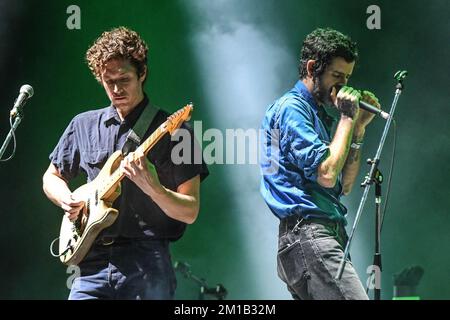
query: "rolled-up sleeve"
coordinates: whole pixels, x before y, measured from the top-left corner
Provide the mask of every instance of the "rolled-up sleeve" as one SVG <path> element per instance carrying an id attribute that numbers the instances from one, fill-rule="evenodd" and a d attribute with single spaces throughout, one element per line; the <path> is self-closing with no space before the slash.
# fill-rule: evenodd
<path id="1" fill-rule="evenodd" d="M 320 138 L 314 127 L 313 121 L 313 117 L 310 110 L 305 106 L 299 103 L 287 103 L 280 108 L 280 122 L 281 144 L 282 150 L 285 150 L 287 157 L 291 163 L 303 171 L 305 178 L 317 183 L 317 170 L 320 163 L 329 155 L 329 147 Z"/>
<path id="2" fill-rule="evenodd" d="M 76 135 L 76 126 L 75 119 L 73 119 L 68 126 L 61 137 L 57 145 L 49 157 L 52 164 L 56 166 L 60 174 L 67 180 L 74 178 L 78 174 L 80 162 L 80 155 Z"/>
<path id="3" fill-rule="evenodd" d="M 190 124 L 191 123 L 183 123 L 182 128 L 186 130 L 187 135 L 181 139 L 188 139 L 188 141 L 181 141 L 179 142 L 189 146 L 188 153 L 186 159 L 188 161 L 177 164 L 173 164 L 173 175 L 175 180 L 175 184 L 178 186 L 187 181 L 198 175 L 200 176 L 200 180 L 202 181 L 209 175 L 209 171 L 203 159 L 201 147 L 195 137 L 194 132 Z M 178 142 L 172 141 L 171 146 L 171 151 Z M 183 151 L 182 149 L 179 156 L 183 159 Z"/>

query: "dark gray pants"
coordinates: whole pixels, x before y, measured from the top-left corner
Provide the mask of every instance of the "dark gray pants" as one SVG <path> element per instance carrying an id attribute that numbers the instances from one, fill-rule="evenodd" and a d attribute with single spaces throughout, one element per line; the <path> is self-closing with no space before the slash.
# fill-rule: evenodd
<path id="1" fill-rule="evenodd" d="M 279 233 L 278 256 L 278 275 L 286 284 L 294 299 L 309 300 L 313 299 L 322 300 L 367 300 L 368 297 L 351 262 L 347 260 L 341 280 L 334 280 L 343 254 L 348 237 L 342 224 L 324 220 L 307 221 L 301 218 L 291 217 L 281 220 Z"/>

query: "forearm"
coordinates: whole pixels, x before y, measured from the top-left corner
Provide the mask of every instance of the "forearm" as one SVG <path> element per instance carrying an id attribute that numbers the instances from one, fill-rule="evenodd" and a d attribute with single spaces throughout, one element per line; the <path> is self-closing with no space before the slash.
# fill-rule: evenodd
<path id="1" fill-rule="evenodd" d="M 329 156 L 319 165 L 318 172 L 318 183 L 329 188 L 334 187 L 335 183 L 345 164 L 349 150 L 353 132 L 354 123 L 353 119 L 343 115 L 339 122 L 333 139 L 329 146 Z"/>
<path id="2" fill-rule="evenodd" d="M 181 221 L 188 224 L 192 224 L 197 217 L 199 209 L 199 196 L 188 195 L 173 191 L 162 186 L 162 188 L 157 190 L 151 190 L 147 193 L 152 199 L 163 211 L 166 215 L 176 220 Z"/>
<path id="3" fill-rule="evenodd" d="M 190 224 L 194 222 L 197 217 L 199 209 L 199 200 L 200 176 L 198 175 L 189 180 L 182 183 L 178 186 L 176 191 L 172 191 L 161 184 L 155 167 L 145 157 L 143 153 L 137 156 L 130 154 L 123 160 L 122 167 L 126 176 L 132 181 L 159 206 L 168 217 Z"/>
<path id="4" fill-rule="evenodd" d="M 65 180 L 51 173 L 46 172 L 43 177 L 43 190 L 47 197 L 55 204 L 59 207 L 61 207 L 63 198 L 71 194 L 71 192 Z"/>
<path id="5" fill-rule="evenodd" d="M 342 173 L 343 173 L 342 179 L 343 185 L 343 192 L 345 195 L 349 194 L 359 173 L 360 163 L 361 149 L 350 148 Z M 361 143 L 364 137 L 364 129 L 360 130 L 356 129 L 354 131 L 352 142 Z"/>

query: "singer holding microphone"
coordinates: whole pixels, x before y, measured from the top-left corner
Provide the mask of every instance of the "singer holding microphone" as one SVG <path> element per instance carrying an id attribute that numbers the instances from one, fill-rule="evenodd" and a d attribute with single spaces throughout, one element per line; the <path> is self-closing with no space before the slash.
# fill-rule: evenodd
<path id="1" fill-rule="evenodd" d="M 299 80 L 292 89 L 268 107 L 262 123 L 267 138 L 262 147 L 267 160 L 278 165 L 276 172 L 268 172 L 262 163 L 262 178 L 260 190 L 264 199 L 274 215 L 280 218 L 277 262 L 279 276 L 286 284 L 294 299 L 308 300 L 313 299 L 323 300 L 327 299 L 364 300 L 369 299 L 351 262 L 346 263 L 342 278 L 338 281 L 334 279 L 348 239 L 345 228 L 347 210 L 340 200 L 341 196 L 349 194 L 359 171 L 361 150 L 367 126 L 378 112 L 382 117 L 390 116 L 384 113 L 380 114 L 380 105 L 375 95 L 368 91 L 360 91 L 346 86 L 358 57 L 356 45 L 348 36 L 329 28 L 319 28 L 310 33 L 303 42 L 299 67 Z M 279 147 L 279 154 L 272 153 L 274 143 Z"/>

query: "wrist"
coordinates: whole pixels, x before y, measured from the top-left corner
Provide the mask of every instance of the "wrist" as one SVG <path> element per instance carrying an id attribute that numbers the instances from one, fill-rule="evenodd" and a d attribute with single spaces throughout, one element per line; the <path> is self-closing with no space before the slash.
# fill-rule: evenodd
<path id="1" fill-rule="evenodd" d="M 71 200 L 72 198 L 72 193 L 70 191 L 66 192 L 65 191 L 59 196 L 59 200 L 57 197 L 56 199 L 58 200 L 60 208 L 61 207 L 62 207 L 64 203 L 65 203 Z"/>
<path id="2" fill-rule="evenodd" d="M 357 127 L 355 127 L 353 132 L 352 141 L 353 142 L 358 143 L 362 143 L 364 138 L 365 132 L 365 128 Z"/>
<path id="3" fill-rule="evenodd" d="M 349 116 L 350 115 L 341 114 L 340 119 L 340 121 L 347 123 L 349 123 L 347 124 L 353 128 L 355 127 L 356 121 L 353 117 Z"/>
<path id="4" fill-rule="evenodd" d="M 354 150 L 358 150 L 358 151 L 362 148 L 363 144 L 363 142 L 352 142 L 350 146 L 351 149 Z"/>
<path id="5" fill-rule="evenodd" d="M 348 121 L 351 121 L 352 123 L 356 123 L 355 121 L 355 117 L 352 117 L 350 114 L 344 113 L 341 112 L 341 119 Z"/>

